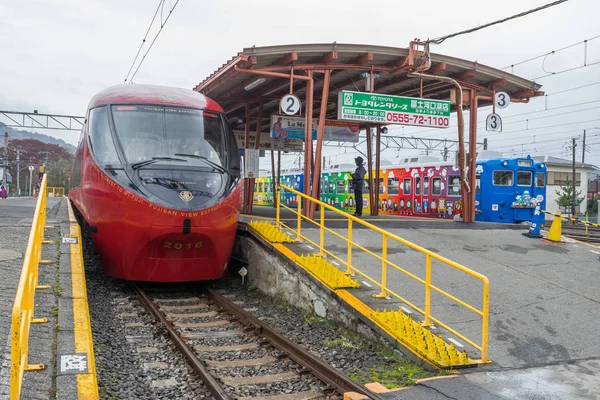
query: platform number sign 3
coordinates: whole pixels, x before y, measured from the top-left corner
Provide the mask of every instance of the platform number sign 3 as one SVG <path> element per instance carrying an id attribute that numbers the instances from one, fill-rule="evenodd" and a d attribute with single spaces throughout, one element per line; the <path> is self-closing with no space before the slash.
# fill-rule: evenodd
<path id="1" fill-rule="evenodd" d="M 501 117 L 497 114 L 493 113 L 488 115 L 486 119 L 486 130 L 489 131 L 496 131 L 501 132 L 502 130 L 502 122 Z"/>
<path id="2" fill-rule="evenodd" d="M 280 102 L 280 108 L 283 113 L 287 115 L 295 115 L 299 113 L 301 105 L 300 99 L 296 96 L 292 94 L 288 94 L 283 96 Z"/>
<path id="3" fill-rule="evenodd" d="M 505 92 L 497 92 L 495 95 L 495 104 L 497 108 L 503 109 L 507 107 L 510 103 L 510 96 Z"/>

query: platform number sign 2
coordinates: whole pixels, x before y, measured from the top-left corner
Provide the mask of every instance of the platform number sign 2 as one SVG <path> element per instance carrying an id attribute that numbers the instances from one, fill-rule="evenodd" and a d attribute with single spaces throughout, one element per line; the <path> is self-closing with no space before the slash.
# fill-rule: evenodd
<path id="1" fill-rule="evenodd" d="M 299 113 L 301 105 L 300 99 L 296 96 L 292 94 L 288 94 L 283 96 L 280 102 L 280 108 L 283 113 L 287 115 L 295 115 Z"/>

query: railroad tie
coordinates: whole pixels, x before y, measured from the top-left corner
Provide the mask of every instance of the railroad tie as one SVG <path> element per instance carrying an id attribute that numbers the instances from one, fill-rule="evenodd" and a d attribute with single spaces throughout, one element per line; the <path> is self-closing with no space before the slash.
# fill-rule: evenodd
<path id="1" fill-rule="evenodd" d="M 258 366 L 272 363 L 278 360 L 274 357 L 270 356 L 265 356 L 260 358 L 239 360 L 223 361 L 205 360 L 206 364 L 211 367 L 216 368 L 232 368 L 237 367 Z"/>
<path id="2" fill-rule="evenodd" d="M 277 395 L 269 396 L 247 397 L 238 397 L 237 400 L 310 400 L 318 398 L 324 398 L 326 397 L 324 393 L 314 389 L 312 389 L 307 391 L 289 394 Z"/>
<path id="3" fill-rule="evenodd" d="M 301 376 L 293 372 L 283 373 L 270 375 L 266 375 L 243 377 L 233 377 L 235 378 L 221 377 L 220 379 L 225 385 L 234 386 L 252 385 L 259 384 L 263 384 L 279 382 L 297 380 L 303 379 Z"/>

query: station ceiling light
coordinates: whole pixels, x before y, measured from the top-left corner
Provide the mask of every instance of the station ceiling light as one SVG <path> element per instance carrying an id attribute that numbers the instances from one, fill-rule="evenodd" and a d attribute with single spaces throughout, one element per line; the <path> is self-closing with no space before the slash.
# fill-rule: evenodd
<path id="1" fill-rule="evenodd" d="M 244 89 L 247 91 L 249 91 L 255 88 L 265 82 L 266 78 L 260 78 L 256 80 L 245 86 Z"/>

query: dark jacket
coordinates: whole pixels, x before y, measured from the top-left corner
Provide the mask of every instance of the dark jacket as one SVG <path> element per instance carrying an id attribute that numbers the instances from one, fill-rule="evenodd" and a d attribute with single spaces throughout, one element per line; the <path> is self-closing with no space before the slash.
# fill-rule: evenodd
<path id="1" fill-rule="evenodd" d="M 364 184 L 364 175 L 366 174 L 366 170 L 363 166 L 359 166 L 359 168 L 358 166 L 353 174 L 352 172 L 352 187 L 354 192 L 358 191 L 362 192 Z"/>

